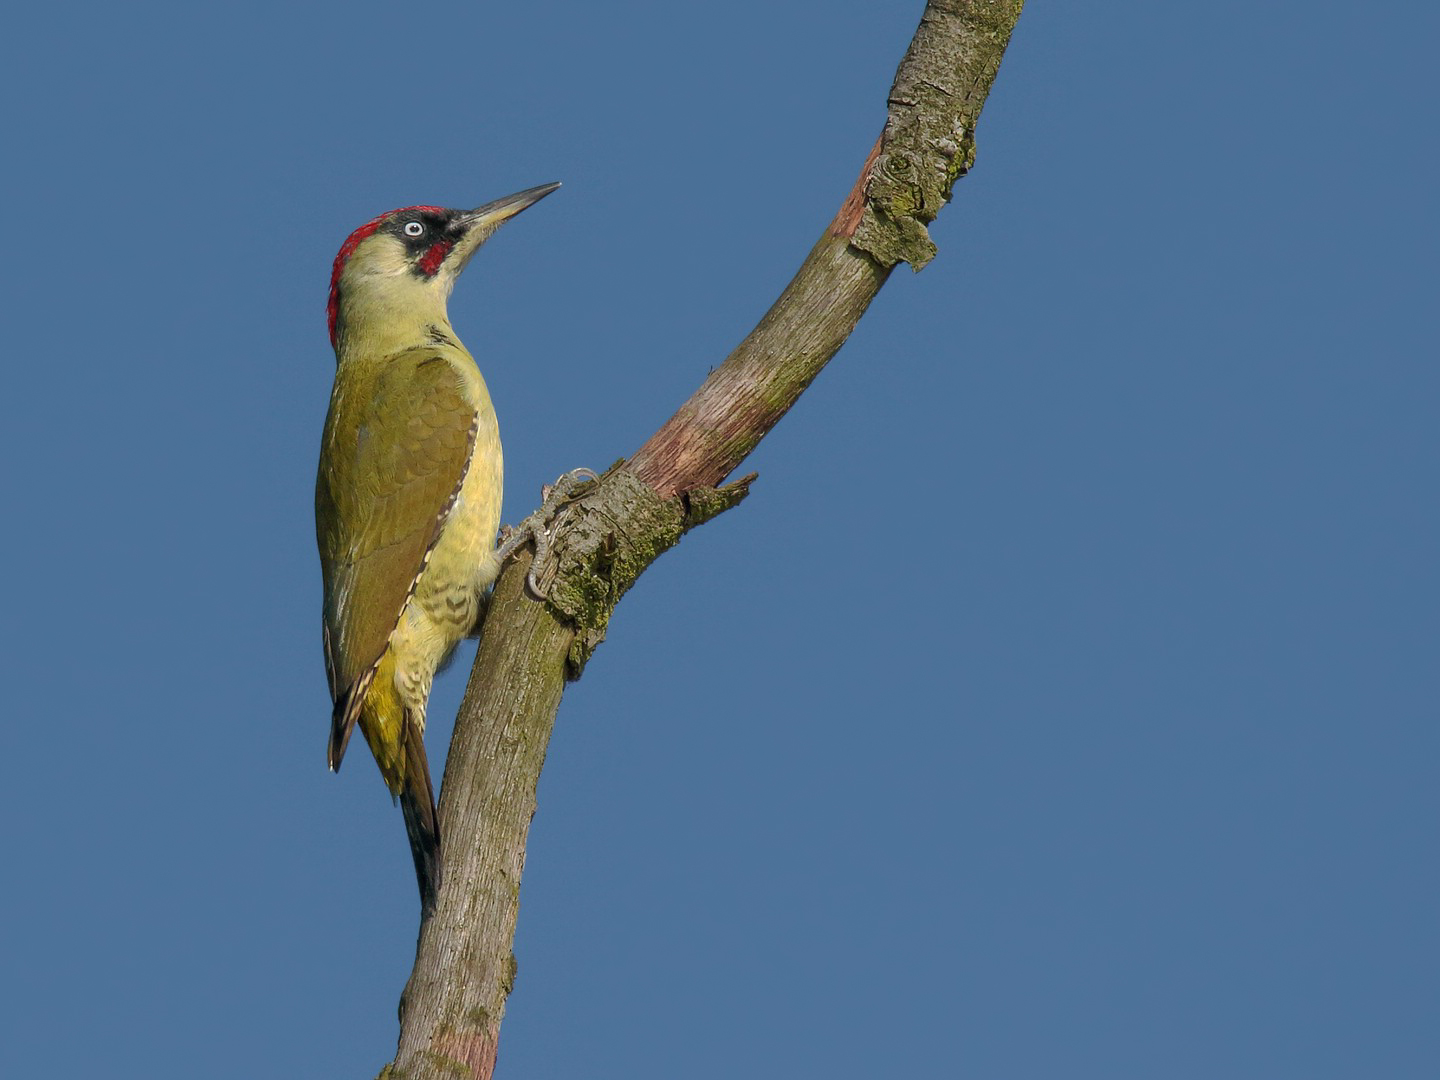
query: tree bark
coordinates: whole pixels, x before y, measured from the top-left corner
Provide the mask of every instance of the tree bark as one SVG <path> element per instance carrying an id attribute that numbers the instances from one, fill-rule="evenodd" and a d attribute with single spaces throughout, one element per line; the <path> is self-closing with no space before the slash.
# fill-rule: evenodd
<path id="1" fill-rule="evenodd" d="M 548 583 L 546 602 L 534 602 L 524 590 L 530 555 L 514 558 L 497 582 L 446 762 L 439 809 L 444 838 L 443 884 L 436 912 L 421 925 L 415 966 L 401 1000 L 401 1030 L 396 1059 L 380 1076 L 410 1080 L 460 1077 L 487 1080 L 493 1075 L 501 1018 L 516 973 L 512 949 L 529 824 L 534 812 L 536 787 L 564 684 L 578 676 L 600 640 L 615 604 L 643 570 L 687 531 L 744 499 L 751 477 L 717 488 L 758 444 L 842 345 L 895 265 L 902 261 L 919 270 L 936 252 L 926 229 L 973 161 L 975 127 L 1024 0 L 931 0 L 892 85 L 886 124 L 851 193 L 787 287 L 752 332 L 630 459 L 618 463 L 562 512 L 549 558 L 536 574 Z"/>

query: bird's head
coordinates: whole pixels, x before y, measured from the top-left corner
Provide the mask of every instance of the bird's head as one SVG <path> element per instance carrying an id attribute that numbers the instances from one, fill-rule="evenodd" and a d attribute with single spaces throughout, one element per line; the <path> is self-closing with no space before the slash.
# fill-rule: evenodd
<path id="1" fill-rule="evenodd" d="M 352 232 L 338 252 L 333 266 L 327 311 L 331 342 L 336 345 L 341 325 L 355 306 L 375 307 L 384 318 L 402 318 L 409 313 L 421 318 L 436 310 L 443 316 L 445 303 L 457 277 L 480 246 L 503 223 L 561 186 L 551 182 L 499 199 L 469 211 L 421 205 L 403 208 L 381 215 Z"/>

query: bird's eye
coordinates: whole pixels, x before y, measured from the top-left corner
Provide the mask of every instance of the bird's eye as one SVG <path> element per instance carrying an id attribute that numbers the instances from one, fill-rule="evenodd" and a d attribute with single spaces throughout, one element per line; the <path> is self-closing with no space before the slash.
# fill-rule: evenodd
<path id="1" fill-rule="evenodd" d="M 419 237 L 424 233 L 425 229 L 423 224 L 417 221 L 411 221 L 406 223 L 403 229 L 406 236 L 411 237 Z"/>

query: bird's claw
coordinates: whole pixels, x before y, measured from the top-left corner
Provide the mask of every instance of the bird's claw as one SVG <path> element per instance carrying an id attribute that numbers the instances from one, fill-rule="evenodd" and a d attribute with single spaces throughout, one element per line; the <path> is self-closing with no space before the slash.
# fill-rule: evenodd
<path id="1" fill-rule="evenodd" d="M 495 555 L 502 565 L 527 543 L 533 541 L 535 551 L 530 570 L 526 576 L 526 587 L 534 599 L 543 600 L 547 594 L 537 578 L 537 570 L 543 571 L 547 563 L 557 517 L 562 509 L 581 495 L 600 478 L 594 470 L 582 467 L 562 474 L 554 484 L 542 486 L 542 505 L 514 527 L 502 527 L 500 544 Z"/>

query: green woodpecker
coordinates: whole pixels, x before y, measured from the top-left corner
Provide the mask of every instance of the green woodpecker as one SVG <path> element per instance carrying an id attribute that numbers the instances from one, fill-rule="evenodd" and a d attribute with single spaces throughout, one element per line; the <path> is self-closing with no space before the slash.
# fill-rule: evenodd
<path id="1" fill-rule="evenodd" d="M 501 224 L 560 186 L 547 183 L 467 211 L 418 205 L 384 214 L 351 233 L 335 258 L 327 314 L 338 366 L 323 435 L 316 490 L 316 525 L 324 588 L 324 653 L 334 709 L 327 761 L 337 771 L 357 722 L 405 819 L 425 915 L 433 911 L 440 883 L 440 828 L 422 736 L 433 676 L 455 645 L 474 628 L 487 590 L 500 570 L 495 548 L 502 498 L 502 458 L 497 421 L 483 377 L 447 319 L 447 299 L 466 262 Z"/>

